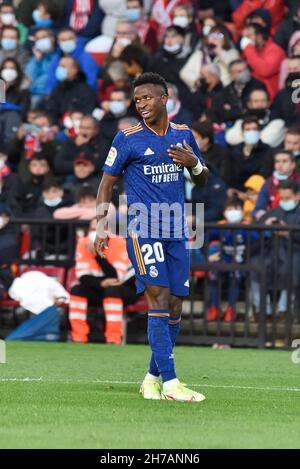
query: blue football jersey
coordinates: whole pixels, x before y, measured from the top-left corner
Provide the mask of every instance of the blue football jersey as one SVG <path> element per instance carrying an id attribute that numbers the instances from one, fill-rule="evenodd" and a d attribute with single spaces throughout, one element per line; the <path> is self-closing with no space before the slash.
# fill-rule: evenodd
<path id="1" fill-rule="evenodd" d="M 142 121 L 138 125 L 119 132 L 114 139 L 104 166 L 103 171 L 113 176 L 118 176 L 123 174 L 129 212 L 129 229 L 134 219 L 138 223 L 137 228 L 141 236 L 163 239 L 184 239 L 186 235 L 186 229 L 184 217 L 184 179 L 183 175 L 184 169 L 181 165 L 175 163 L 168 155 L 167 151 L 171 145 L 183 145 L 185 140 L 192 148 L 195 154 L 203 165 L 204 162 L 191 130 L 185 125 L 180 125 L 170 122 L 165 135 L 161 136 L 157 134 Z"/>

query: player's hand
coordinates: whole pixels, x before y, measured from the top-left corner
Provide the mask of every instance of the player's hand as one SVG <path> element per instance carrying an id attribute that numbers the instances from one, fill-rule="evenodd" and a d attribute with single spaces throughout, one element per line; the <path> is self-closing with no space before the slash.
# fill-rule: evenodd
<path id="1" fill-rule="evenodd" d="M 176 145 L 171 145 L 170 148 L 166 151 L 168 151 L 168 156 L 173 159 L 174 163 L 179 164 L 183 166 L 188 168 L 192 168 L 196 166 L 198 162 L 198 159 L 190 145 L 189 146 L 185 140 L 182 147 L 180 147 Z"/>
<path id="2" fill-rule="evenodd" d="M 101 258 L 105 258 L 104 249 L 107 249 L 108 245 L 108 237 L 104 238 L 99 238 L 101 237 L 96 236 L 94 243 L 94 247 L 96 254 L 98 254 Z"/>

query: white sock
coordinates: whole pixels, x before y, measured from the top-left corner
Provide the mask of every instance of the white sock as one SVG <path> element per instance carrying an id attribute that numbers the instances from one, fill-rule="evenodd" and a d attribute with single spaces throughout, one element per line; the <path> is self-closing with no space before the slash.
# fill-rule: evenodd
<path id="1" fill-rule="evenodd" d="M 156 376 L 151 374 L 148 372 L 145 377 L 145 380 L 159 381 L 159 377 Z"/>
<path id="2" fill-rule="evenodd" d="M 171 380 L 170 380 L 163 383 L 163 389 L 164 391 L 168 391 L 176 385 L 179 384 L 179 380 L 176 378 Z"/>

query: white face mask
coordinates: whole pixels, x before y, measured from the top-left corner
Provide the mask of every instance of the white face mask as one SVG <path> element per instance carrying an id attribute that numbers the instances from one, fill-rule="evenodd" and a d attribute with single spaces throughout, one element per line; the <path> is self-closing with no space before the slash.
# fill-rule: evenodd
<path id="1" fill-rule="evenodd" d="M 176 43 L 172 45 L 170 45 L 164 44 L 163 49 L 172 54 L 175 54 L 180 51 L 181 47 L 181 44 Z"/>
<path id="2" fill-rule="evenodd" d="M 175 25 L 180 27 L 184 29 L 188 26 L 189 22 L 188 17 L 184 16 L 175 16 L 173 20 L 173 25 Z"/>
<path id="3" fill-rule="evenodd" d="M 242 218 L 243 218 L 243 214 L 242 210 L 238 209 L 229 209 L 225 211 L 225 217 L 229 223 L 237 223 L 241 222 Z"/>
<path id="4" fill-rule="evenodd" d="M 89 240 L 93 243 L 95 242 L 96 236 L 96 230 L 91 230 L 88 235 Z"/>
<path id="5" fill-rule="evenodd" d="M 297 201 L 293 200 L 289 200 L 287 201 L 279 201 L 279 206 L 285 211 L 290 211 L 295 209 L 298 203 Z"/>
<path id="6" fill-rule="evenodd" d="M 14 69 L 3 69 L 1 73 L 1 77 L 7 82 L 13 82 L 18 76 L 18 74 L 16 70 Z"/>
<path id="7" fill-rule="evenodd" d="M 54 199 L 44 199 L 44 203 L 48 206 L 51 207 L 55 207 L 59 205 L 62 201 L 62 198 L 60 197 L 58 197 Z"/>
<path id="8" fill-rule="evenodd" d="M 4 224 L 4 218 L 2 217 L 0 217 L 0 229 L 3 228 Z"/>
<path id="9" fill-rule="evenodd" d="M 15 21 L 15 15 L 12 13 L 3 13 L 1 16 L 1 21 L 3 25 L 10 25 L 14 23 Z"/>
<path id="10" fill-rule="evenodd" d="M 274 177 L 279 180 L 281 181 L 284 180 L 288 179 L 288 175 L 284 175 L 279 173 L 279 172 L 275 170 L 273 173 Z"/>
<path id="11" fill-rule="evenodd" d="M 247 131 L 244 131 L 244 142 L 247 144 L 252 145 L 256 145 L 258 142 L 260 138 L 260 132 L 256 130 L 251 130 Z"/>
<path id="12" fill-rule="evenodd" d="M 0 171 L 5 165 L 5 161 L 4 160 L 0 160 Z"/>

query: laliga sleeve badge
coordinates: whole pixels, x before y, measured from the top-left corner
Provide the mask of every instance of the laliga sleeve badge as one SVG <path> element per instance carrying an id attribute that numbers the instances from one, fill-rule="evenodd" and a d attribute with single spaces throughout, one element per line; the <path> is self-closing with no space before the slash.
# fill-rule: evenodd
<path id="1" fill-rule="evenodd" d="M 117 156 L 117 149 L 115 147 L 111 147 L 106 160 L 105 163 L 107 165 L 111 167 L 114 163 Z"/>

